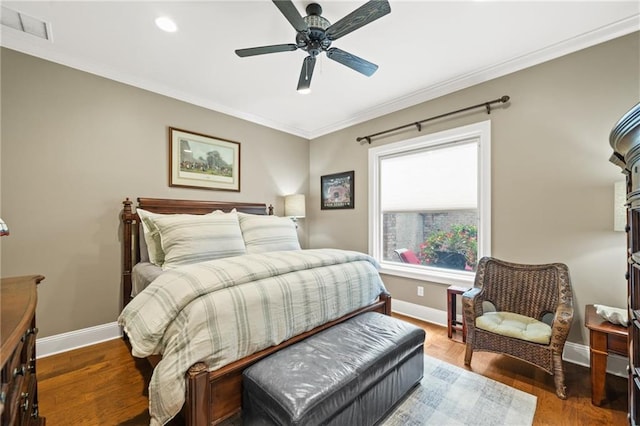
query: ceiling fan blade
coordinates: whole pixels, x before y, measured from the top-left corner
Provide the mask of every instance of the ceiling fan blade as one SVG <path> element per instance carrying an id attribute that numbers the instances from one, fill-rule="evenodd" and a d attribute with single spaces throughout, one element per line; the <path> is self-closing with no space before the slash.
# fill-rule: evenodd
<path id="1" fill-rule="evenodd" d="M 331 40 L 335 40 L 363 26 L 368 24 L 381 17 L 391 12 L 390 6 L 387 0 L 371 0 L 366 3 L 329 27 L 326 31 L 326 36 Z"/>
<path id="2" fill-rule="evenodd" d="M 273 53 L 289 51 L 293 51 L 297 49 L 297 45 L 293 44 L 281 44 L 279 45 L 273 45 L 258 47 L 239 49 L 235 50 L 235 53 L 240 57 L 254 56 L 257 55 Z"/>
<path id="3" fill-rule="evenodd" d="M 370 76 L 374 74 L 378 68 L 378 65 L 374 64 L 359 57 L 337 48 L 329 48 L 326 53 L 327 57 L 348 67 L 358 72 L 367 76 Z"/>
<path id="4" fill-rule="evenodd" d="M 315 66 L 316 58 L 311 56 L 307 56 L 304 60 L 301 71 L 297 88 L 298 91 L 309 89 L 313 72 L 314 66 Z"/>
<path id="5" fill-rule="evenodd" d="M 275 5 L 295 29 L 299 32 L 304 32 L 308 29 L 307 25 L 300 14 L 296 8 L 290 0 L 272 0 Z"/>

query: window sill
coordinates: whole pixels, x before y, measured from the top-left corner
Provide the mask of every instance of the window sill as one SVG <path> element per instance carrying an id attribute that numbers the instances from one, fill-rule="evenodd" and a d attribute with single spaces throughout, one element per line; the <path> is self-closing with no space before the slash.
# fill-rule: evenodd
<path id="1" fill-rule="evenodd" d="M 475 279 L 475 272 L 466 271 L 440 270 L 428 267 L 390 262 L 380 262 L 380 268 L 379 273 L 384 274 L 391 275 L 436 283 L 451 285 L 457 285 L 465 287 L 472 287 Z"/>

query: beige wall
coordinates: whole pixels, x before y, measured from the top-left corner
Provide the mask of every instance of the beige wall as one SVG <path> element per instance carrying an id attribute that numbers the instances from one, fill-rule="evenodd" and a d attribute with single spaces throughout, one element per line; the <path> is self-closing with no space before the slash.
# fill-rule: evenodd
<path id="1" fill-rule="evenodd" d="M 119 218 L 123 198 L 152 197 L 259 202 L 271 203 L 281 215 L 284 195 L 308 189 L 309 142 L 304 139 L 192 105 L 2 48 L 1 55 L 2 124 L 1 189 L 1 216 L 10 226 L 11 235 L 2 239 L 2 277 L 36 273 L 47 276 L 39 290 L 38 318 L 40 338 L 115 321 L 119 312 L 121 257 Z M 175 188 L 168 187 L 168 125 L 241 142 L 241 193 Z M 300 230 L 302 243 L 307 244 L 303 225 Z"/>
<path id="2" fill-rule="evenodd" d="M 486 115 L 483 110 L 434 122 L 422 129 L 425 134 L 489 119 L 492 124 L 492 252 L 494 256 L 517 262 L 541 263 L 559 261 L 568 264 L 572 277 L 576 315 L 569 341 L 588 343 L 582 315 L 584 304 L 596 303 L 624 307 L 626 298 L 625 271 L 625 235 L 613 230 L 613 186 L 622 176 L 619 169 L 607 161 L 612 151 L 608 142 L 609 132 L 617 120 L 640 99 L 640 35 L 636 33 L 551 61 L 313 140 L 310 151 L 310 206 L 314 207 L 308 216 L 310 247 L 339 247 L 368 251 L 368 207 L 367 158 L 369 146 L 356 143 L 355 138 L 507 95 L 511 97 L 510 105 Z M 319 181 L 321 175 L 355 169 L 355 210 L 323 211 L 319 210 Z M 395 298 L 441 310 L 446 310 L 446 285 L 422 282 L 386 275 L 383 280 Z M 417 136 L 415 129 L 400 134 L 375 139 L 371 147 Z M 425 297 L 416 297 L 417 284 L 425 285 Z"/>
<path id="3" fill-rule="evenodd" d="M 582 307 L 589 302 L 625 306 L 625 234 L 612 232 L 613 183 L 622 176 L 609 161 L 608 133 L 616 120 L 640 98 L 640 39 L 636 33 L 313 140 L 310 144 L 304 139 L 2 48 L 1 53 L 1 216 L 11 227 L 11 237 L 2 238 L 2 276 L 40 273 L 47 277 L 40 287 L 38 317 L 42 337 L 112 322 L 118 317 L 121 258 L 119 216 L 122 198 L 139 196 L 267 202 L 282 212 L 282 195 L 307 191 L 307 218 L 299 223 L 303 246 L 368 250 L 367 146 L 356 143 L 354 138 L 505 95 L 511 96 L 511 105 L 488 116 L 481 111 L 436 122 L 424 128 L 423 132 L 433 132 L 488 119 L 492 120 L 493 255 L 514 261 L 532 262 L 563 261 L 571 267 L 577 312 L 570 340 L 579 344 L 588 342 L 582 324 Z M 167 186 L 167 130 L 168 125 L 242 142 L 242 189 L 241 193 L 171 188 Z M 319 182 L 321 175 L 355 169 L 355 210 L 320 211 Z M 445 286 L 385 275 L 385 282 L 395 298 L 445 311 Z M 374 140 L 373 147 L 418 135 L 415 130 Z M 415 297 L 417 284 L 425 285 L 425 297 Z"/>

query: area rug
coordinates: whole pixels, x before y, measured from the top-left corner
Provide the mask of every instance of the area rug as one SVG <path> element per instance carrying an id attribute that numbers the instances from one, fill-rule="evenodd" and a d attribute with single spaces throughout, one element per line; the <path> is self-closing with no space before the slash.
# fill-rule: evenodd
<path id="1" fill-rule="evenodd" d="M 409 393 L 379 425 L 384 426 L 421 426 L 426 425 L 449 426 L 531 426 L 536 409 L 537 397 L 464 369 L 425 355 L 424 366 L 424 376 L 420 384 L 412 389 Z M 242 426 L 241 416 L 237 416 L 223 423 L 222 426 Z"/>
<path id="2" fill-rule="evenodd" d="M 407 426 L 430 425 L 456 426 L 461 425 L 486 426 L 531 426 L 536 409 L 537 397 L 464 369 L 425 355 L 424 376 L 419 386 L 415 387 L 380 425 L 387 426 Z"/>

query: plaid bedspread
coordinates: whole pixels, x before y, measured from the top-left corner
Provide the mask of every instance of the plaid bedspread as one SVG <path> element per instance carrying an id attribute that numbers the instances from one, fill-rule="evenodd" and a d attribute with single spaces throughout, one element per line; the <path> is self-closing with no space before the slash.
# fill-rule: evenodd
<path id="1" fill-rule="evenodd" d="M 130 339 L 133 356 L 140 357 L 162 353 L 162 359 L 154 370 L 149 387 L 151 425 L 165 424 L 180 411 L 185 399 L 185 374 L 189 367 L 197 362 L 205 362 L 211 371 L 270 346 L 274 345 L 374 302 L 385 289 L 377 271 L 378 266 L 374 259 L 362 253 L 332 249 L 320 249 L 256 254 L 214 260 L 186 266 L 164 272 L 126 306 L 118 320 Z"/>

